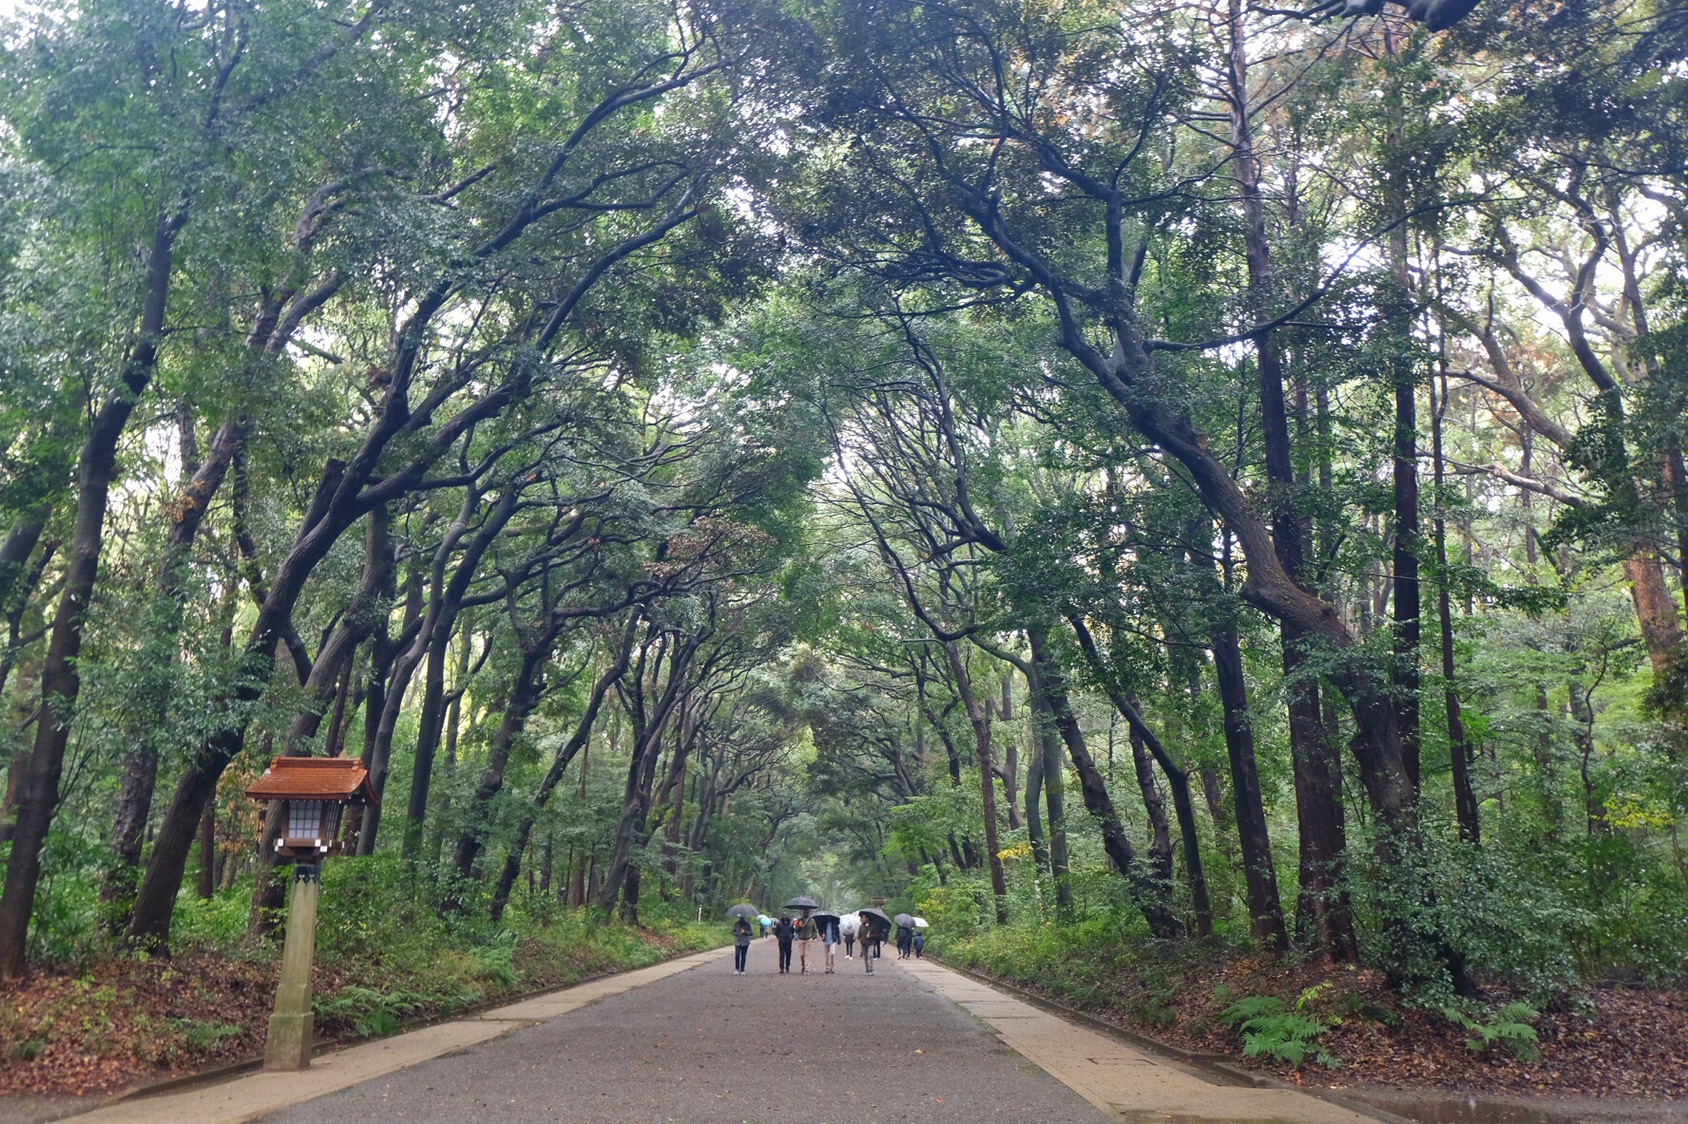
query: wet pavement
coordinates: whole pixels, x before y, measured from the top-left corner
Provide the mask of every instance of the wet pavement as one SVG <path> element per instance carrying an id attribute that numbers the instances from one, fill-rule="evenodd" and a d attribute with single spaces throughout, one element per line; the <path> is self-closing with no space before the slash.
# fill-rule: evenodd
<path id="1" fill-rule="evenodd" d="M 1028 1003 L 928 961 L 881 960 L 871 977 L 860 960 L 839 960 L 837 974 L 778 975 L 772 941 L 757 941 L 746 977 L 733 975 L 730 949 L 697 954 L 325 1055 L 301 1073 L 261 1073 L 169 1094 L 126 1099 L 77 1117 L 88 1124 L 229 1124 L 258 1120 L 292 1124 L 386 1121 L 698 1122 L 708 1124 L 795 1118 L 805 1124 L 875 1124 L 892 1121 L 1012 1121 L 1016 1124 L 1080 1124 L 1109 1120 L 1131 1124 L 1361 1124 L 1372 1119 L 1504 1122 L 1677 1121 L 1681 1107 L 1670 1102 L 1483 1101 L 1397 1093 L 1362 1110 L 1351 1098 L 1385 1091 L 1354 1089 L 1345 1105 L 1290 1089 L 1241 1086 Z M 63 1118 L 75 1107 L 25 1104 L 37 1120 Z"/>
<path id="2" fill-rule="evenodd" d="M 1075 1093 L 996 1040 L 986 1027 L 885 960 L 868 976 L 861 960 L 839 960 L 837 972 L 777 975 L 774 943 L 759 940 L 752 949 L 747 976 L 733 975 L 731 955 L 489 1042 L 261 1118 L 275 1124 L 323 1124 L 377 1120 L 618 1122 L 733 1122 L 787 1118 L 814 1124 L 879 1121 L 994 1120 L 1083 1122 L 1108 1120 Z"/>
<path id="3" fill-rule="evenodd" d="M 860 959 L 838 961 L 837 973 L 776 974 L 774 943 L 759 940 L 751 951 L 749 975 L 734 975 L 730 949 L 694 955 L 319 1057 L 307 1072 L 258 1074 L 186 1091 L 112 1104 L 79 1118 L 91 1124 L 229 1124 L 257 1120 L 286 1124 L 367 1124 L 372 1121 L 564 1121 L 582 1124 L 723 1124 L 784 1119 L 820 1124 L 932 1121 L 1086 1124 L 1100 1121 L 1364 1124 L 1370 1117 L 1292 1090 L 1237 1087 L 1025 1003 L 928 961 L 881 960 L 871 976 Z"/>

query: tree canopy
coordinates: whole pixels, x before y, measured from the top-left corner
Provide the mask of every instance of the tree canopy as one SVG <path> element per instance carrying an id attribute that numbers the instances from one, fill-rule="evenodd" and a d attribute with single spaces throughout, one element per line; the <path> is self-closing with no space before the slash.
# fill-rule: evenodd
<path id="1" fill-rule="evenodd" d="M 1185 0 L 499 3 L 83 0 L 0 28 L 0 519 L 0 693 L 4 694 L 0 980 L 93 950 L 169 952 L 196 897 L 249 895 L 251 934 L 270 933 L 281 905 L 268 823 L 241 794 L 274 755 L 359 757 L 382 802 L 343 823 L 344 863 L 383 861 L 442 915 L 489 918 L 564 905 L 645 918 L 814 892 L 838 907 L 892 897 L 962 935 L 1028 918 L 1109 915 L 1135 940 L 1217 942 L 1381 966 L 1414 996 L 1453 998 L 1500 978 L 1547 993 L 1611 973 L 1675 978 L 1688 962 L 1688 754 L 1685 143 L 1682 12 L 1650 0 L 1283 10 Z"/>

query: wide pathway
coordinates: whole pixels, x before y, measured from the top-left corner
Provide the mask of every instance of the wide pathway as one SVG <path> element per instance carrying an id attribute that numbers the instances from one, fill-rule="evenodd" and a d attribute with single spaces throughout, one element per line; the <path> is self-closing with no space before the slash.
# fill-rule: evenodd
<path id="1" fill-rule="evenodd" d="M 928 961 L 881 959 L 871 976 L 860 959 L 840 960 L 836 974 L 777 975 L 773 942 L 757 941 L 746 977 L 734 976 L 730 951 L 701 954 L 321 1057 L 305 1074 L 260 1074 L 193 1091 L 120 1103 L 77 1118 L 90 1124 L 193 1124 L 260 1120 L 290 1124 L 367 1124 L 372 1120 L 705 1124 L 792 1119 L 808 1124 L 867 1124 L 884 1121 L 1000 1121 L 1086 1124 L 1103 1121 L 1228 1121 L 1354 1124 L 1371 1119 L 1297 1092 L 1220 1086 L 1197 1073 L 1046 1013 Z"/>

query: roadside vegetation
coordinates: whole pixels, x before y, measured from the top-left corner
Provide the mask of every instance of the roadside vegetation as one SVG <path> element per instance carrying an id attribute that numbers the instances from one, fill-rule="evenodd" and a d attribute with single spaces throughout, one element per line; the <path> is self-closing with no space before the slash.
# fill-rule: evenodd
<path id="1" fill-rule="evenodd" d="M 557 907 L 552 900 L 522 893 L 499 926 L 477 916 L 442 913 L 437 903 L 406 889 L 395 859 L 325 865 L 314 984 L 317 1038 L 335 1042 L 383 1036 L 512 997 L 640 967 L 723 943 L 722 926 L 654 912 L 642 928 Z M 0 1011 L 0 1093 L 102 1093 L 259 1057 L 273 1001 L 280 951 L 279 940 L 252 941 L 247 934 L 250 880 L 203 900 L 185 899 L 179 907 L 180 945 L 172 957 L 87 955 L 10 987 Z"/>
<path id="2" fill-rule="evenodd" d="M 1211 0 L 72 0 L 7 6 L 0 29 L 0 979 L 5 1081 L 73 1085 L 65 1066 L 174 1068 L 251 1051 L 286 906 L 279 817 L 244 795 L 276 757 L 355 758 L 379 800 L 339 821 L 319 928 L 323 1026 L 366 1034 L 703 941 L 678 922 L 806 894 L 844 910 L 882 898 L 925 916 L 944 955 L 1298 1073 L 1574 1085 L 1571 1042 L 1629 1041 L 1651 1007 L 1664 1053 L 1617 1052 L 1670 1070 L 1688 964 L 1688 42 L 1681 4 L 1655 0 L 1434 0 L 1290 10 Z"/>

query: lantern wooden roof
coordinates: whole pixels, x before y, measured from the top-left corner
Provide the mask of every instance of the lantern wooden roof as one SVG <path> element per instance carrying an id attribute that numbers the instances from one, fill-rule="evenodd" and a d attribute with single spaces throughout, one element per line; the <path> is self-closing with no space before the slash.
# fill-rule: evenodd
<path id="1" fill-rule="evenodd" d="M 375 805 L 379 803 L 370 782 L 368 773 L 356 759 L 343 758 L 275 757 L 256 784 L 246 789 L 246 795 L 255 800 L 322 800 L 354 805 Z"/>

